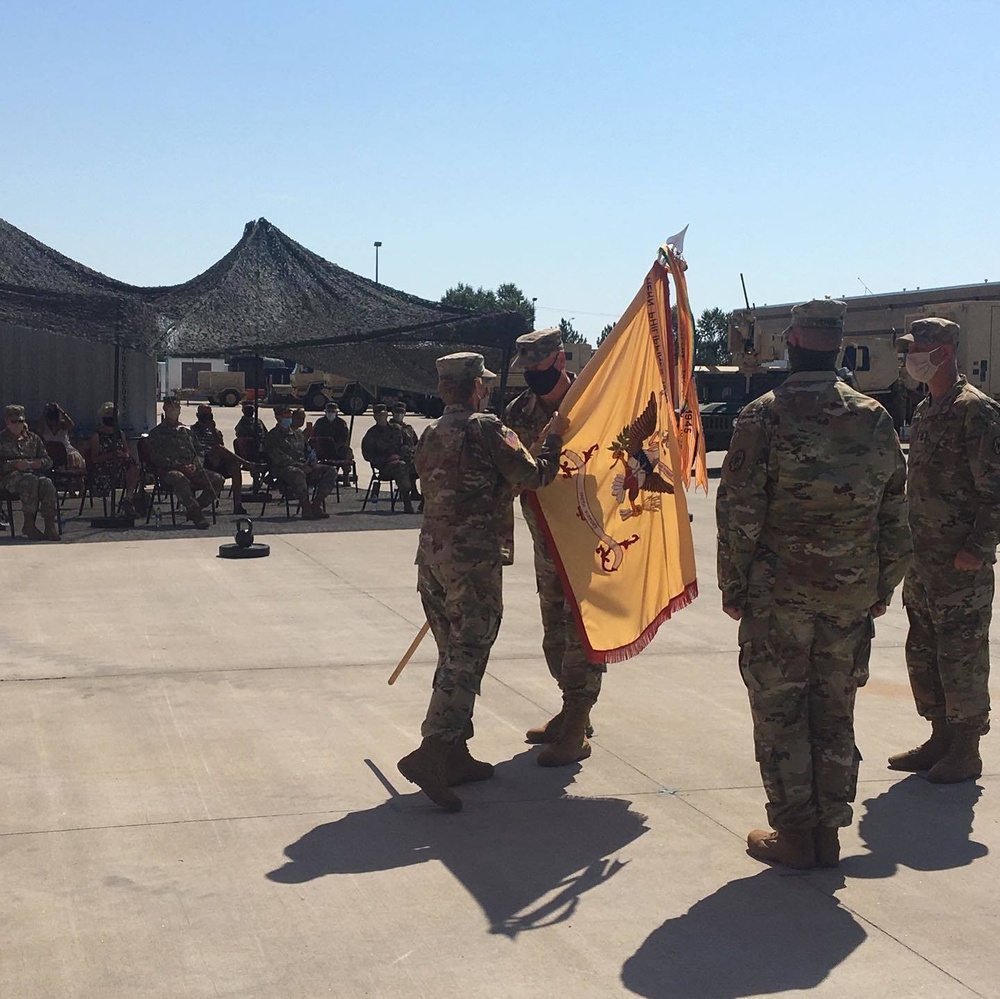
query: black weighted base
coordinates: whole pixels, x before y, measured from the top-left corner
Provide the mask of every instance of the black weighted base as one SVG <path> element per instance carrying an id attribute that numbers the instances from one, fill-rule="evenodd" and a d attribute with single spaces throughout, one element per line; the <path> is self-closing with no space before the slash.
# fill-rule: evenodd
<path id="1" fill-rule="evenodd" d="M 250 547 L 241 547 L 234 543 L 228 543 L 219 546 L 219 557 L 233 559 L 241 559 L 265 557 L 270 554 L 270 548 L 268 544 L 254 542 Z"/>

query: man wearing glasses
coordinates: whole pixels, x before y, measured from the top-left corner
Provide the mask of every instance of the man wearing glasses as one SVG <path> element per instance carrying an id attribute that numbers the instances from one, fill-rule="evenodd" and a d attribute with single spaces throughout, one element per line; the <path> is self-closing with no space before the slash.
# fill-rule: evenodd
<path id="1" fill-rule="evenodd" d="M 23 513 L 22 536 L 32 541 L 45 540 L 57 542 L 61 540 L 56 522 L 57 500 L 54 484 L 43 474 L 51 469 L 52 463 L 40 438 L 28 430 L 23 405 L 7 405 L 4 414 L 4 429 L 0 434 L 0 490 L 19 495 Z M 36 519 L 40 509 L 44 524 L 44 532 L 37 528 Z"/>

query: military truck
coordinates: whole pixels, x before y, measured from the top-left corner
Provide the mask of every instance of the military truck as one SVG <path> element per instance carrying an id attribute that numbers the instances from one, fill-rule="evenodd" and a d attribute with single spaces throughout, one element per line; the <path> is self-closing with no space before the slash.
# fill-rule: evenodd
<path id="1" fill-rule="evenodd" d="M 335 401 L 346 414 L 361 415 L 378 396 L 377 386 L 368 385 L 302 364 L 295 364 L 287 384 L 271 384 L 268 397 L 269 403 L 286 403 L 300 405 L 311 411 L 322 411 L 329 401 Z"/>
<path id="2" fill-rule="evenodd" d="M 178 398 L 187 400 L 204 399 L 210 404 L 231 407 L 238 405 L 246 396 L 245 377 L 243 371 L 211 370 L 202 370 L 197 372 L 197 387 L 176 388 L 170 393 Z"/>
<path id="3" fill-rule="evenodd" d="M 1000 281 L 977 284 L 838 298 L 846 302 L 844 345 L 839 363 L 853 372 L 859 389 L 884 403 L 899 430 L 908 422 L 925 389 L 905 375 L 896 342 L 914 319 L 929 316 L 951 318 L 962 326 L 958 353 L 959 367 L 972 383 L 995 398 L 1000 398 Z M 749 376 L 786 357 L 785 330 L 789 323 L 792 303 L 733 311 L 730 323 L 729 344 L 735 364 Z"/>
<path id="4" fill-rule="evenodd" d="M 708 365 L 695 367 L 694 374 L 702 425 L 707 451 L 728 450 L 735 420 L 744 406 L 753 400 L 776 387 L 787 377 L 788 372 L 786 364 L 778 363 L 754 372 L 749 377 L 737 366 Z"/>

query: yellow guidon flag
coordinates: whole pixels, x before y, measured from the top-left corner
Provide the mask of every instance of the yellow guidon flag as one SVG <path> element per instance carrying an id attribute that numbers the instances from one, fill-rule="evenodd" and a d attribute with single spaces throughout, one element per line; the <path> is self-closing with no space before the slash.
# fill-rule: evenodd
<path id="1" fill-rule="evenodd" d="M 664 247 L 627 311 L 572 385 L 559 409 L 571 421 L 561 458 L 561 470 L 552 484 L 532 494 L 530 500 L 558 567 L 589 659 L 598 662 L 618 662 L 638 654 L 652 639 L 660 625 L 697 595 L 696 571 L 685 489 L 692 479 L 707 490 L 707 469 L 693 376 L 693 329 L 684 278 L 685 262 L 670 244 Z M 668 275 L 674 278 L 677 301 L 677 332 L 672 331 Z"/>

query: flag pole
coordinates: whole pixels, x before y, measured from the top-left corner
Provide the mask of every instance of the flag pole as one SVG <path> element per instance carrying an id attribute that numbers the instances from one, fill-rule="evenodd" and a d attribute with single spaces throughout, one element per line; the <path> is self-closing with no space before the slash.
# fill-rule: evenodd
<path id="1" fill-rule="evenodd" d="M 430 627 L 429 622 L 425 621 L 414 638 L 398 664 L 388 679 L 388 684 L 393 685 L 401 673 L 406 666 Z"/>

